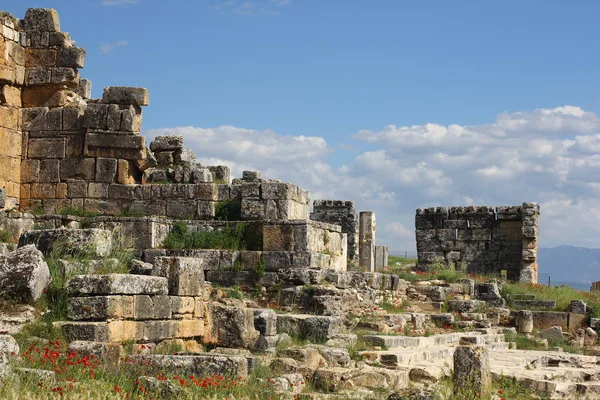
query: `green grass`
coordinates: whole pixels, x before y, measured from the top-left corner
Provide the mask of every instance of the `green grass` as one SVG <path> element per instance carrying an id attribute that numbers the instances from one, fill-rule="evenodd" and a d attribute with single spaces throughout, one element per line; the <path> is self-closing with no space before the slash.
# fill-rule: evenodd
<path id="1" fill-rule="evenodd" d="M 389 267 L 390 266 L 395 266 L 399 261 L 402 265 L 411 264 L 416 264 L 418 260 L 415 258 L 407 258 L 400 256 L 395 256 L 389 255 L 388 260 Z"/>
<path id="2" fill-rule="evenodd" d="M 66 282 L 75 274 L 90 273 L 87 267 L 90 261 L 97 260 L 100 266 L 93 272 L 97 274 L 116 273 L 128 273 L 128 268 L 134 256 L 134 246 L 125 237 L 120 230 L 114 229 L 112 236 L 112 248 L 110 254 L 103 257 L 96 256 L 94 249 L 90 247 L 83 247 L 74 249 L 64 240 L 59 239 L 54 243 L 50 254 L 44 257 L 53 278 L 45 293 L 36 304 L 36 308 L 41 311 L 51 310 L 43 315 L 42 321 L 48 323 L 67 319 L 67 308 L 69 297 L 65 288 Z M 62 260 L 83 265 L 83 270 L 66 271 Z M 117 259 L 117 264 L 113 263 L 112 259 Z"/>
<path id="3" fill-rule="evenodd" d="M 86 210 L 81 207 L 77 207 L 70 206 L 59 209 L 57 212 L 58 215 L 68 215 L 73 216 L 84 217 L 88 218 L 95 217 L 100 215 L 100 213 L 94 211 Z"/>
<path id="4" fill-rule="evenodd" d="M 217 202 L 215 206 L 215 219 L 223 221 L 241 221 L 241 202 L 229 199 L 219 202 Z"/>
<path id="5" fill-rule="evenodd" d="M 0 229 L 0 243 L 5 243 L 10 242 L 12 238 L 9 232 L 3 229 Z"/>
<path id="6" fill-rule="evenodd" d="M 238 223 L 208 231 L 190 232 L 184 220 L 176 223 L 166 237 L 163 243 L 164 247 L 171 249 L 223 249 L 242 250 L 249 249 L 258 250 L 262 249 L 262 238 L 256 238 L 257 233 L 248 225 L 244 223 Z"/>
<path id="7" fill-rule="evenodd" d="M 556 301 L 555 311 L 568 311 L 572 300 L 582 300 L 586 302 L 591 311 L 592 317 L 597 318 L 600 316 L 600 293 L 579 291 L 567 286 L 553 286 L 549 287 L 545 285 L 520 283 L 509 283 L 502 285 L 502 296 L 505 297 L 517 294 L 535 294 L 537 300 L 552 300 Z"/>

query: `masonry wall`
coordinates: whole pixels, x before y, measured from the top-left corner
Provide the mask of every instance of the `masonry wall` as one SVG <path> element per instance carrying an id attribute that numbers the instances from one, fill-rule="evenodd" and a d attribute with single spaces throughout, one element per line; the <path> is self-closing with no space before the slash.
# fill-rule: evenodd
<path id="1" fill-rule="evenodd" d="M 358 264 L 358 219 L 353 201 L 335 200 L 315 200 L 313 203 L 313 211 L 310 215 L 310 219 L 316 221 L 325 222 L 341 226 L 342 232 L 347 234 L 348 246 L 348 262 Z"/>
<path id="2" fill-rule="evenodd" d="M 105 88 L 101 99 L 90 99 L 92 82 L 80 77 L 79 69 L 84 67 L 85 50 L 76 46 L 67 33 L 61 31 L 57 12 L 51 9 L 28 9 L 24 21 L 2 14 L 2 41 L 4 60 L 0 67 L 0 83 L 3 92 L 0 108 L 0 188 L 4 189 L 0 197 L 9 199 L 2 208 L 17 206 L 23 211 L 39 210 L 49 214 L 70 209 L 80 209 L 111 215 L 149 215 L 193 219 L 214 219 L 218 202 L 232 201 L 238 204 L 238 219 L 249 220 L 275 219 L 280 220 L 309 219 L 309 193 L 295 185 L 260 179 L 260 172 L 251 171 L 230 185 L 230 172 L 226 166 L 205 167 L 196 162 L 193 152 L 184 148 L 182 136 L 157 137 L 148 147 L 144 137 L 140 136 L 143 106 L 149 105 L 149 93 L 145 88 L 117 87 Z"/>
<path id="3" fill-rule="evenodd" d="M 417 248 L 420 268 L 431 268 L 433 263 L 441 261 L 463 267 L 470 273 L 483 274 L 497 274 L 506 269 L 509 279 L 531 282 L 537 282 L 537 255 L 539 207 L 536 203 L 523 203 L 522 206 L 503 206 L 437 207 L 425 209 L 417 209 L 415 221 Z"/>
<path id="4" fill-rule="evenodd" d="M 21 96 L 25 75 L 25 53 L 23 45 L 25 41 L 24 32 L 20 32 L 20 27 L 18 21 L 10 15 L 0 11 L 0 156 L 0 209 L 12 209 L 18 204 L 20 196 L 21 140 L 21 125 L 19 109 L 22 105 Z"/>

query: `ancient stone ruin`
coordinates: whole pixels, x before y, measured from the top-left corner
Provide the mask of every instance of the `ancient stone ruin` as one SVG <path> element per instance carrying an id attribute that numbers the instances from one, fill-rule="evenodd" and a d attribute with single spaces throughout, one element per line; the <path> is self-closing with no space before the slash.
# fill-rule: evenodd
<path id="1" fill-rule="evenodd" d="M 502 271 L 506 271 L 508 279 L 536 283 L 538 274 L 537 256 L 539 227 L 539 206 L 535 203 L 524 203 L 520 206 L 506 206 L 492 207 L 488 206 L 450 207 L 437 207 L 425 209 L 417 209 L 415 219 L 417 246 L 419 262 L 425 269 L 430 264 L 437 262 L 451 263 L 464 267 L 469 272 L 480 274 L 498 274 Z"/>
<path id="2" fill-rule="evenodd" d="M 86 54 L 60 28 L 56 10 L 30 8 L 22 20 L 0 12 L 0 189 L 0 355 L 1 397 L 15 384 L 17 392 L 68 395 L 87 384 L 82 381 L 74 385 L 69 370 L 80 368 L 89 375 L 98 370 L 96 398 L 109 393 L 136 398 L 222 398 L 351 399 L 458 398 L 471 398 L 478 392 L 498 395 L 509 380 L 519 392 L 555 398 L 598 398 L 600 369 L 595 354 L 599 319 L 594 318 L 596 305 L 574 298 L 567 306 L 535 295 L 511 292 L 511 281 L 537 282 L 538 205 L 533 202 L 511 207 L 442 207 L 416 210 L 416 234 L 419 259 L 391 268 L 388 246 L 377 246 L 375 212 L 356 210 L 352 200 L 315 200 L 310 211 L 310 194 L 296 185 L 262 177 L 260 171 L 244 171 L 241 177 L 232 177 L 228 166 L 202 166 L 180 136 L 159 136 L 147 145 L 141 133 L 142 107 L 150 103 L 146 88 L 107 87 L 100 99 L 91 99 L 91 82 L 79 76 Z M 132 378 L 119 387 L 106 378 L 115 373 Z M 236 383 L 226 389 L 216 388 L 221 381 Z M 564 348 L 585 351 L 587 355 L 562 352 Z M 518 348 L 524 341 L 537 350 Z"/>

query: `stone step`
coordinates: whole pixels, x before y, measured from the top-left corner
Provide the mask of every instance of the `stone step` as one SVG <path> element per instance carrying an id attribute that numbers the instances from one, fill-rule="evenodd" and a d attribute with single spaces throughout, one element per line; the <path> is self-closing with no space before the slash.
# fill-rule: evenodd
<path id="1" fill-rule="evenodd" d="M 400 348 L 424 348 L 443 345 L 454 345 L 464 338 L 471 344 L 486 344 L 504 342 L 504 334 L 481 334 L 474 332 L 468 333 L 454 333 L 433 335 L 428 337 L 417 337 L 393 335 L 364 335 L 363 339 L 365 343 L 371 345 L 389 349 Z"/>
<path id="2" fill-rule="evenodd" d="M 517 309 L 521 310 L 538 309 L 553 310 L 556 306 L 556 301 L 552 300 L 512 300 L 512 306 Z"/>

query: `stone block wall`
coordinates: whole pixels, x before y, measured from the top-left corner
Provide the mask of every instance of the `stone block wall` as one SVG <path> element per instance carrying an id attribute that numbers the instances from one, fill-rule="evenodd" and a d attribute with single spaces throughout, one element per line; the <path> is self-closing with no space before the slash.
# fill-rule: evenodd
<path id="1" fill-rule="evenodd" d="M 310 215 L 310 220 L 325 222 L 341 226 L 342 232 L 347 234 L 348 242 L 348 261 L 352 263 L 358 263 L 358 219 L 353 201 L 335 200 L 315 200 L 313 203 L 313 211 Z"/>
<path id="2" fill-rule="evenodd" d="M 80 77 L 79 69 L 84 66 L 86 51 L 74 44 L 67 33 L 61 31 L 57 12 L 51 9 L 29 9 L 22 21 L 5 14 L 0 14 L 0 44 L 3 56 L 0 69 L 0 209 L 19 206 L 22 211 L 41 209 L 48 214 L 71 207 L 107 214 L 153 215 L 177 218 L 214 219 L 216 202 L 229 200 L 238 202 L 242 220 L 277 219 L 281 220 L 308 219 L 309 193 L 295 185 L 260 179 L 259 171 L 246 171 L 243 179 L 236 180 L 230 185 L 230 170 L 224 166 L 200 166 L 191 150 L 184 148 L 182 136 L 159 136 L 147 148 L 145 138 L 139 135 L 142 121 L 142 107 L 149 104 L 148 91 L 143 88 L 121 87 L 106 87 L 101 99 L 90 99 L 92 83 Z"/>
<path id="3" fill-rule="evenodd" d="M 536 203 L 524 203 L 520 206 L 501 206 L 437 207 L 425 209 L 417 209 L 415 221 L 417 248 L 420 268 L 429 269 L 433 263 L 440 261 L 466 267 L 467 271 L 479 274 L 500 274 L 500 270 L 506 270 L 509 279 L 537 283 L 537 262 L 539 207 Z"/>
<path id="4" fill-rule="evenodd" d="M 25 51 L 23 47 L 26 43 L 26 38 L 21 23 L 10 15 L 0 11 L 0 157 L 0 209 L 12 209 L 19 203 L 20 193 L 21 145 L 21 122 L 19 109 L 22 105 L 21 94 L 25 81 Z"/>
<path id="5" fill-rule="evenodd" d="M 79 340 L 106 342 L 125 342 L 156 343 L 166 340 L 175 339 L 201 341 L 205 335 L 211 285 L 204 282 L 204 272 L 198 260 L 183 258 L 157 260 L 152 276 L 121 274 L 97 275 L 78 275 L 70 280 L 67 287 L 71 295 L 68 307 L 68 316 L 71 322 L 57 322 L 68 341 Z"/>

